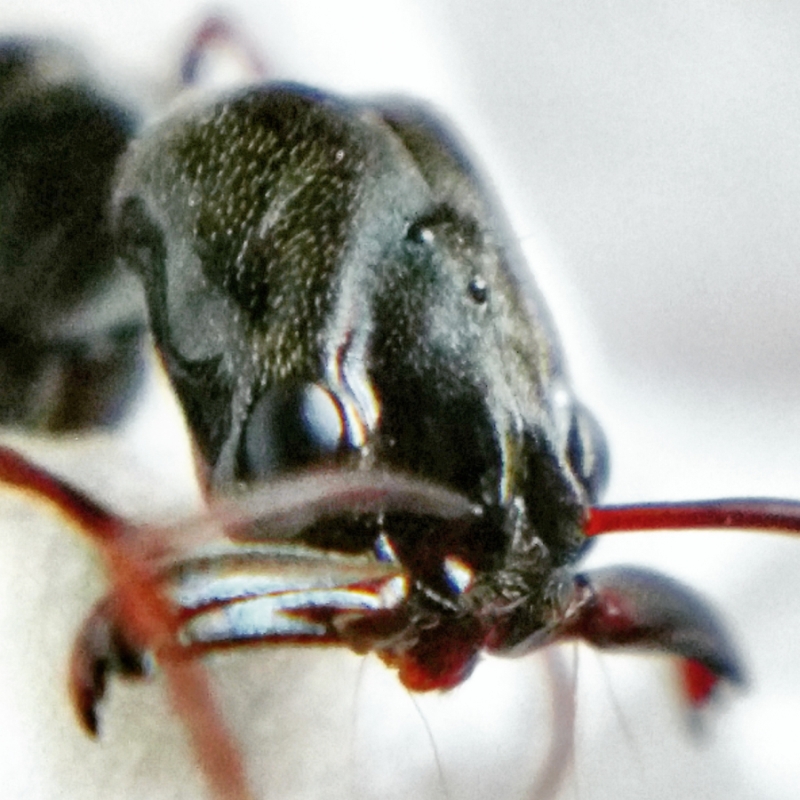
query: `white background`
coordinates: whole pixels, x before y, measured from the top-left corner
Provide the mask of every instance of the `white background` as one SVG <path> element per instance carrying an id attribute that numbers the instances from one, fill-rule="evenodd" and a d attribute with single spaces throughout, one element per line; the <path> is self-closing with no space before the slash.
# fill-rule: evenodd
<path id="1" fill-rule="evenodd" d="M 488 0 L 263 2 L 226 5 L 262 50 L 275 77 L 297 79 L 348 93 L 404 92 L 433 100 L 461 129 L 507 202 L 519 237 L 562 329 L 575 382 L 608 431 L 614 469 L 608 499 L 626 501 L 741 495 L 800 496 L 800 407 L 798 396 L 800 253 L 800 9 L 786 0 L 641 3 Z M 800 716 L 798 621 L 800 617 L 800 542 L 717 533 L 622 537 L 599 546 L 595 559 L 652 564 L 704 590 L 721 609 L 745 653 L 751 684 L 747 694 L 732 693 L 703 722 L 704 736 L 691 736 L 667 667 L 655 659 L 604 657 L 580 649 L 574 773 L 561 786 L 564 798 L 794 798 L 800 781 L 796 746 Z M 468 684 L 449 695 L 419 697 L 422 715 L 379 663 L 333 652 L 241 654 L 214 664 L 226 708 L 245 746 L 258 797 L 444 798 L 529 797 L 550 735 L 548 675 L 543 660 L 483 663 Z M 0 715 L 0 797 L 197 797 L 199 784 L 179 726 L 171 719 L 158 686 L 115 688 L 100 744 L 85 741 L 73 722 L 63 689 L 71 636 L 102 585 L 80 540 L 21 498 L 4 498 L 0 531 Z M 185 40 L 206 12 L 192 2 L 6 2 L 0 8 L 0 31 L 55 34 L 85 51 L 111 86 L 123 87 L 127 96 L 167 96 Z M 28 442 L 33 453 L 111 502 L 140 517 L 186 507 L 194 498 L 178 420 L 152 399 L 113 441 L 97 435 L 78 442 Z"/>

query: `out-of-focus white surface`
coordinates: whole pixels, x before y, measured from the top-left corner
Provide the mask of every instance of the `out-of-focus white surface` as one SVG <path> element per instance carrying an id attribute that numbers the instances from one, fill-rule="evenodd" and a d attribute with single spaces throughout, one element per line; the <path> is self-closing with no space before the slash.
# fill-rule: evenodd
<path id="1" fill-rule="evenodd" d="M 554 310 L 578 387 L 608 431 L 614 465 L 609 500 L 626 501 L 741 495 L 800 496 L 800 324 L 797 320 L 800 238 L 800 12 L 789 2 L 616 3 L 493 0 L 358 2 L 244 0 L 226 5 L 263 50 L 273 74 L 351 93 L 404 92 L 430 99 L 458 124 L 511 208 L 515 228 Z M 745 653 L 751 684 L 748 694 L 733 694 L 705 721 L 705 737 L 691 737 L 664 664 L 644 658 L 603 657 L 580 650 L 575 769 L 562 788 L 564 798 L 794 798 L 800 778 L 795 748 L 799 724 L 800 542 L 727 534 L 621 537 L 599 544 L 593 560 L 649 563 L 705 591 L 721 609 Z M 466 685 L 447 695 L 411 700 L 377 661 L 323 651 L 278 651 L 221 658 L 213 665 L 225 707 L 245 748 L 259 796 L 281 798 L 529 797 L 551 732 L 548 676 L 542 659 L 483 663 Z M 165 706 L 160 686 L 114 687 L 101 743 L 85 741 L 73 721 L 64 692 L 65 667 L 73 634 L 102 585 L 86 549 L 46 514 L 34 516 L 24 498 L 2 498 L 0 537 L 0 710 L 4 719 L 0 766 L 0 798 L 190 798 L 202 791 L 180 728 Z M 184 41 L 205 12 L 195 2 L 28 1 L 0 6 L 1 31 L 50 33 L 83 48 L 110 85 L 125 86 L 126 96 L 168 94 Z M 32 453 L 120 508 L 144 518 L 187 508 L 195 500 L 178 420 L 155 398 L 113 441 L 98 437 L 58 446 L 34 442 Z"/>

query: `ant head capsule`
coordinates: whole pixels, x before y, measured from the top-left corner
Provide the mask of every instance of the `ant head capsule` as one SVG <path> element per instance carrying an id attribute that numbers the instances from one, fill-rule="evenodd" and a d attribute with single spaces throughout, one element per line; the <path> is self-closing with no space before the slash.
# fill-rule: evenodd
<path id="1" fill-rule="evenodd" d="M 578 547 L 586 481 L 578 455 L 583 439 L 558 427 L 549 399 L 550 387 L 561 378 L 560 357 L 539 301 L 521 298 L 515 262 L 504 237 L 504 226 L 459 147 L 427 110 L 412 106 L 361 105 L 292 85 L 265 85 L 223 99 L 208 107 L 182 112 L 146 133 L 124 162 L 115 202 L 120 253 L 144 279 L 154 335 L 217 487 L 235 479 L 313 463 L 338 450 L 457 489 L 484 505 L 514 510 L 515 523 L 545 543 L 544 551 L 559 564 Z M 306 413 L 317 399 L 331 412 L 313 422 Z"/>
<path id="2" fill-rule="evenodd" d="M 420 581 L 411 601 L 439 616 L 466 613 L 468 592 L 453 594 L 444 566 L 454 557 L 477 575 L 470 588 L 484 598 L 489 628 L 499 615 L 510 647 L 546 612 L 549 574 L 572 560 L 582 544 L 584 508 L 599 484 L 602 445 L 586 425 L 563 426 L 553 388 L 565 385 L 558 348 L 538 296 L 521 294 L 519 270 L 502 221 L 459 146 L 427 109 L 411 105 L 358 104 L 293 85 L 263 85 L 228 96 L 207 107 L 183 111 L 146 132 L 124 160 L 114 203 L 120 254 L 143 279 L 155 338 L 217 491 L 235 482 L 277 477 L 297 469 L 337 465 L 398 471 L 460 493 L 486 510 L 478 532 L 474 524 L 444 534 L 438 521 L 412 517 L 337 522 L 336 542 L 373 540 L 390 528 L 393 543 Z M 308 542 L 329 541 L 328 529 L 305 534 Z M 426 664 L 435 663 L 434 645 L 426 645 Z M 419 558 L 420 541 L 431 553 Z"/>

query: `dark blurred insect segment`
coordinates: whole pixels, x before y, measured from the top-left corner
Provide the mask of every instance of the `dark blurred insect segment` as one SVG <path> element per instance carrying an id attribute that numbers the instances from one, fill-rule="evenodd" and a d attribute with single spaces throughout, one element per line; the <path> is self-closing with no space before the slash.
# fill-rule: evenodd
<path id="1" fill-rule="evenodd" d="M 427 106 L 405 101 L 353 101 L 291 84 L 258 84 L 176 112 L 134 137 L 131 119 L 68 70 L 50 47 L 12 40 L 0 46 L 0 330 L 0 404 L 4 422 L 62 430 L 117 420 L 136 384 L 145 327 L 133 275 L 141 283 L 154 342 L 192 432 L 209 504 L 207 516 L 174 526 L 134 526 L 8 450 L 0 448 L 0 480 L 48 500 L 86 531 L 105 560 L 111 584 L 78 634 L 69 682 L 78 716 L 92 734 L 101 727 L 100 704 L 113 676 L 144 677 L 158 664 L 216 797 L 249 797 L 245 771 L 215 705 L 199 657 L 213 649 L 270 644 L 338 645 L 376 654 L 413 690 L 448 689 L 467 679 L 483 651 L 516 656 L 574 637 L 600 647 L 658 651 L 677 657 L 684 669 L 688 700 L 703 704 L 719 681 L 742 682 L 743 667 L 721 621 L 693 590 L 656 572 L 627 566 L 583 571 L 578 564 L 587 536 L 614 530 L 684 527 L 753 527 L 795 532 L 800 514 L 795 504 L 757 501 L 623 508 L 597 507 L 608 466 L 601 429 L 572 392 L 549 315 L 520 262 L 505 222 L 457 140 Z"/>
<path id="2" fill-rule="evenodd" d="M 115 266 L 108 203 L 114 170 L 134 131 L 134 116 L 95 91 L 83 74 L 81 62 L 71 51 L 52 42 L 0 40 L 0 312 L 0 422 L 59 431 L 75 430 L 90 424 L 111 424 L 120 419 L 143 368 L 144 315 L 134 282 Z"/>

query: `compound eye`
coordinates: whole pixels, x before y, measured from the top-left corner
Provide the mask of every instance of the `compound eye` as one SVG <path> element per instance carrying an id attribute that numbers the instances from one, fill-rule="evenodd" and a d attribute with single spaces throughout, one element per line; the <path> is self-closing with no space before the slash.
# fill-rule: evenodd
<path id="1" fill-rule="evenodd" d="M 254 404 L 245 423 L 239 457 L 238 477 L 243 480 L 262 479 L 280 470 L 294 469 L 329 458 L 341 448 L 344 438 L 345 426 L 340 406 L 333 395 L 326 389 L 316 384 L 302 384 L 288 387 L 284 386 L 267 389 Z"/>
<path id="2" fill-rule="evenodd" d="M 601 427 L 589 411 L 582 404 L 576 403 L 573 410 L 567 442 L 567 457 L 574 474 L 586 491 L 590 502 L 595 502 L 606 487 L 609 474 L 609 460 L 606 439 Z"/>

